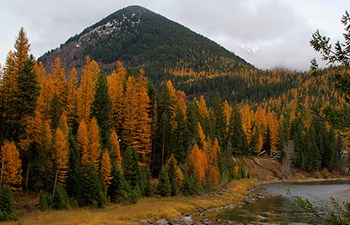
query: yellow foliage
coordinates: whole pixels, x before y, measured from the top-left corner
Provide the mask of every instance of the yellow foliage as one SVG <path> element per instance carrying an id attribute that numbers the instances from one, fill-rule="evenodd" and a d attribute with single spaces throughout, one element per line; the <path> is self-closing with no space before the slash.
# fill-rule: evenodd
<path id="1" fill-rule="evenodd" d="M 15 190 L 21 189 L 22 177 L 21 161 L 19 153 L 17 148 L 14 143 L 15 142 L 9 142 L 6 140 L 1 148 L 0 162 L 1 162 L 0 175 L 2 178 L 3 182 L 11 186 L 12 189 Z"/>
<path id="2" fill-rule="evenodd" d="M 56 129 L 55 138 L 55 151 L 53 156 L 54 164 L 58 173 L 58 182 L 61 184 L 65 184 L 66 179 L 68 170 L 69 150 L 68 139 L 59 127 Z"/>

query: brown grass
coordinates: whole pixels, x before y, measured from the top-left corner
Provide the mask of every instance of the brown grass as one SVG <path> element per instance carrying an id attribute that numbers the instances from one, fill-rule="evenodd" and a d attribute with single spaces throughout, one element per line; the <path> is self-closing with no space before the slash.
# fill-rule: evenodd
<path id="1" fill-rule="evenodd" d="M 198 209 L 205 209 L 222 206 L 228 204 L 240 201 L 244 198 L 247 192 L 247 189 L 256 183 L 256 181 L 252 179 L 246 180 L 234 181 L 229 184 L 227 190 L 220 196 L 210 195 L 189 197 L 181 196 L 161 198 L 160 197 L 144 198 L 140 199 L 137 204 L 131 205 L 110 204 L 102 209 L 81 208 L 62 211 L 55 211 L 39 212 L 32 214 L 26 214 L 16 222 L 8 222 L 3 224 L 13 225 L 21 223 L 25 225 L 44 224 L 64 225 L 68 224 L 85 225 L 116 225 L 121 224 L 125 225 L 132 224 L 138 224 L 142 220 L 150 218 L 155 219 L 164 218 L 168 219 L 181 217 L 185 213 L 189 213 L 198 211 Z"/>

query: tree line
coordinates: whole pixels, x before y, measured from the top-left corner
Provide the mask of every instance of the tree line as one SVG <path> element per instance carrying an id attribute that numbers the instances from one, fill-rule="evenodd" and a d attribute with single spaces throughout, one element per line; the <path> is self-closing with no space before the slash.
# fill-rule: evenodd
<path id="1" fill-rule="evenodd" d="M 73 68 L 68 73 L 61 66 L 61 60 L 57 57 L 51 73 L 47 73 L 42 63 L 35 60 L 29 53 L 30 45 L 25 32 L 22 27 L 15 44 L 15 50 L 8 54 L 5 67 L 1 73 L 0 102 L 1 186 L 7 185 L 14 191 L 22 189 L 40 194 L 40 203 L 42 208 L 67 208 L 71 198 L 77 205 L 102 207 L 107 201 L 129 203 L 135 203 L 140 196 L 148 196 L 156 193 L 165 196 L 176 195 L 181 192 L 186 195 L 198 194 L 206 190 L 212 190 L 232 180 L 249 176 L 241 164 L 235 161 L 234 157 L 265 154 L 271 156 L 283 151 L 285 145 L 291 140 L 295 143 L 295 156 L 294 165 L 302 170 L 313 171 L 323 168 L 334 169 L 339 165 L 340 153 L 343 148 L 343 141 L 326 122 L 312 116 L 308 110 L 311 104 L 323 103 L 328 101 L 310 97 L 309 101 L 300 101 L 300 97 L 309 98 L 304 91 L 292 89 L 283 97 L 256 102 L 241 101 L 231 104 L 218 93 L 208 100 L 202 95 L 190 101 L 184 91 L 177 90 L 170 80 L 163 82 L 160 88 L 156 89 L 143 70 L 135 72 L 124 67 L 122 62 L 117 61 L 117 69 L 106 75 L 94 60 L 87 57 L 81 75 Z M 157 185 L 151 184 L 154 177 L 159 177 Z"/>

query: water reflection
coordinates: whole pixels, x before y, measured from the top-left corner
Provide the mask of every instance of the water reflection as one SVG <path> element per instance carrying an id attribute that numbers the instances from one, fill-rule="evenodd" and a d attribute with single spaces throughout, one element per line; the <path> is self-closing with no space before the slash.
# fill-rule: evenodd
<path id="1" fill-rule="evenodd" d="M 333 196 L 337 199 L 350 200 L 350 184 L 272 184 L 264 185 L 260 191 L 264 193 L 267 197 L 259 200 L 255 202 L 244 205 L 240 208 L 231 209 L 224 210 L 218 213 L 216 217 L 227 221 L 231 221 L 237 224 L 317 224 L 317 221 L 311 216 L 306 213 L 293 202 L 286 192 L 288 188 L 292 195 L 308 198 L 313 204 L 325 210 L 329 210 L 330 202 L 329 197 Z"/>

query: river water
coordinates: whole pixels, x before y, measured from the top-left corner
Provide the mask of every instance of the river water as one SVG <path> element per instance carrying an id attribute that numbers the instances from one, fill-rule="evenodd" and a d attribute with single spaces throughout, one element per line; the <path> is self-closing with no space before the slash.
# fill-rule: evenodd
<path id="1" fill-rule="evenodd" d="M 262 193 L 265 197 L 251 203 L 242 205 L 242 207 L 231 209 L 226 209 L 217 213 L 216 218 L 223 224 L 229 223 L 236 224 L 322 224 L 299 207 L 296 205 L 289 194 L 287 194 L 287 190 L 289 190 L 292 196 L 299 196 L 304 199 L 306 198 L 323 213 L 330 210 L 332 205 L 330 198 L 332 195 L 338 202 L 346 201 L 350 201 L 350 183 L 338 183 L 323 182 L 321 183 L 302 183 L 295 184 L 287 183 L 266 184 L 260 186 L 258 191 Z"/>

